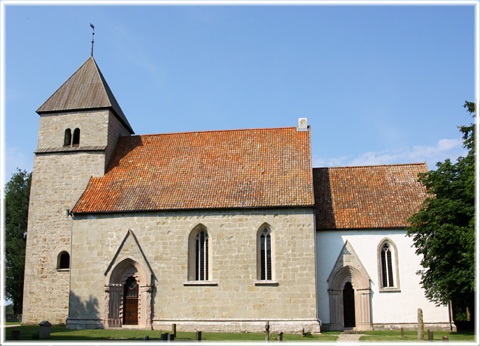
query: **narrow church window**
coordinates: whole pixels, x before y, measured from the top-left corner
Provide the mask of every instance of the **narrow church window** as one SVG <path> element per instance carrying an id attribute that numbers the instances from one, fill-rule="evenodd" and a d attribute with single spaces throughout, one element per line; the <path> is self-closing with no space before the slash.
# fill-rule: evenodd
<path id="1" fill-rule="evenodd" d="M 57 262 L 57 269 L 69 269 L 70 267 L 70 257 L 68 253 L 69 252 L 64 251 L 59 254 Z"/>
<path id="2" fill-rule="evenodd" d="M 379 245 L 378 250 L 378 258 L 379 282 L 380 290 L 387 291 L 398 291 L 400 287 L 399 286 L 398 261 L 398 255 L 396 245 L 392 241 L 388 239 L 384 239 Z"/>
<path id="3" fill-rule="evenodd" d="M 71 128 L 70 130 L 69 128 L 65 130 L 64 142 L 64 146 L 69 146 L 71 145 L 71 141 L 72 137 Z"/>
<path id="4" fill-rule="evenodd" d="M 208 258 L 209 254 L 208 243 L 208 234 L 204 229 L 197 233 L 195 244 L 196 242 L 196 247 L 195 252 L 196 256 L 195 273 L 195 280 L 208 280 L 209 273 L 208 270 Z"/>
<path id="5" fill-rule="evenodd" d="M 77 127 L 74 131 L 73 135 L 73 139 L 72 144 L 74 146 L 78 146 L 80 142 L 80 129 L 78 128 Z"/>
<path id="6" fill-rule="evenodd" d="M 271 240 L 270 229 L 266 226 L 260 234 L 260 275 L 259 280 L 272 280 L 272 257 Z"/>
<path id="7" fill-rule="evenodd" d="M 392 253 L 390 249 L 390 245 L 387 241 L 383 246 L 381 251 L 382 271 L 382 286 L 385 287 L 394 287 L 393 275 L 392 258 Z"/>

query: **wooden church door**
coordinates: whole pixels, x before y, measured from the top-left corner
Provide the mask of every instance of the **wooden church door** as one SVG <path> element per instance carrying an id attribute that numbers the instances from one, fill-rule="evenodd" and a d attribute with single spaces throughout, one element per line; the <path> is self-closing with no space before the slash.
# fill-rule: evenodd
<path id="1" fill-rule="evenodd" d="M 351 328 L 355 327 L 355 307 L 354 290 L 351 283 L 347 282 L 344 287 L 343 292 L 343 297 L 344 319 L 344 328 Z"/>
<path id="2" fill-rule="evenodd" d="M 129 277 L 126 282 L 124 288 L 124 309 L 123 320 L 124 318 L 123 324 L 128 325 L 138 325 L 138 285 L 134 277 Z"/>

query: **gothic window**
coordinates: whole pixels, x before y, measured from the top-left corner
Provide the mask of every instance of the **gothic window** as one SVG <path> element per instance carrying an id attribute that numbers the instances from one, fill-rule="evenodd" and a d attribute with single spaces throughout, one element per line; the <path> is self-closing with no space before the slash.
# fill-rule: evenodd
<path id="1" fill-rule="evenodd" d="M 209 235 L 206 229 L 203 225 L 199 225 L 190 233 L 189 240 L 189 258 L 188 281 L 208 281 L 211 279 L 210 268 L 210 242 Z"/>
<path id="2" fill-rule="evenodd" d="M 70 267 L 70 257 L 68 253 L 69 252 L 63 251 L 58 255 L 57 262 L 57 269 L 69 269 Z"/>
<path id="3" fill-rule="evenodd" d="M 77 127 L 74 131 L 73 135 L 73 139 L 72 144 L 74 146 L 78 146 L 80 142 L 80 129 L 78 128 Z"/>
<path id="4" fill-rule="evenodd" d="M 394 243 L 390 240 L 385 240 L 380 243 L 378 250 L 379 264 L 379 274 L 380 290 L 388 291 L 389 290 L 399 290 L 398 273 L 398 260 L 396 247 Z"/>
<path id="5" fill-rule="evenodd" d="M 205 230 L 201 230 L 197 235 L 195 241 L 196 246 L 195 251 L 196 256 L 195 271 L 195 280 L 208 280 L 208 254 L 209 250 L 208 245 L 208 235 Z"/>
<path id="6" fill-rule="evenodd" d="M 272 240 L 270 228 L 266 226 L 261 229 L 259 233 L 258 244 L 258 276 L 257 274 L 259 280 L 272 280 Z"/>
<path id="7" fill-rule="evenodd" d="M 69 146 L 71 145 L 72 135 L 70 127 L 65 130 L 64 141 L 64 146 Z"/>

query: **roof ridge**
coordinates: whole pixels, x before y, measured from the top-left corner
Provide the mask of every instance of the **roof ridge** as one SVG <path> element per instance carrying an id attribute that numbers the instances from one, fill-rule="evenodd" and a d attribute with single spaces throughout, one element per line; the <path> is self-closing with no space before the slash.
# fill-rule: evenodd
<path id="1" fill-rule="evenodd" d="M 258 128 L 244 129 L 216 130 L 194 131 L 189 131 L 175 132 L 167 133 L 149 134 L 145 134 L 130 136 L 126 136 L 129 137 L 150 137 L 159 136 L 174 135 L 185 134 L 204 133 L 225 132 L 230 132 L 251 131 L 258 131 L 275 130 L 279 130 L 296 129 L 296 127 L 281 127 L 277 128 Z"/>
<path id="2" fill-rule="evenodd" d="M 380 167 L 384 167 L 403 166 L 408 166 L 425 165 L 426 167 L 426 162 L 420 163 L 422 162 L 418 163 L 413 163 L 393 164 L 383 164 L 369 165 L 349 166 L 345 166 L 325 167 L 312 167 L 312 169 L 336 169 L 355 168 L 365 168 Z"/>

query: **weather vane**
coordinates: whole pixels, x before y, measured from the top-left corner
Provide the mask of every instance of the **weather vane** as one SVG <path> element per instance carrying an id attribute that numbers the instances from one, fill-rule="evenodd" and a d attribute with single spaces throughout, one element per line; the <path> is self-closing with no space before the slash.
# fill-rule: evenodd
<path id="1" fill-rule="evenodd" d="M 92 32 L 92 38 L 91 45 L 92 43 L 91 50 L 91 57 L 93 57 L 94 40 L 94 36 L 95 34 L 94 30 L 95 28 L 93 24 L 90 24 L 90 28 L 91 27 L 93 31 Z"/>

